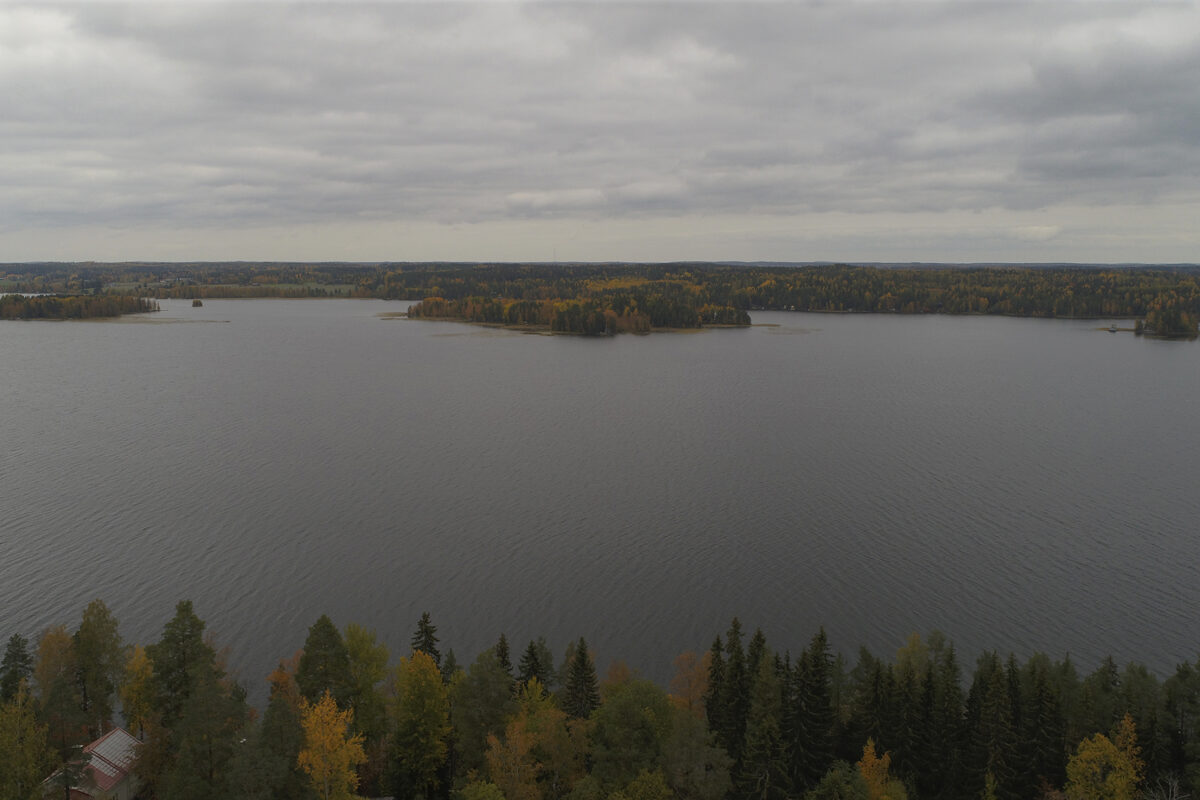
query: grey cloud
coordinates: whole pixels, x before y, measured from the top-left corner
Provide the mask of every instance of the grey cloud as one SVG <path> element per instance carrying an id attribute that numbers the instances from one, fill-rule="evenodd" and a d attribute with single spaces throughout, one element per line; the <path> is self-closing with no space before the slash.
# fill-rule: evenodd
<path id="1" fill-rule="evenodd" d="M 371 219 L 479 223 L 510 220 L 671 218 L 699 214 L 789 215 L 1040 208 L 1058 203 L 1165 202 L 1188 193 L 1199 176 L 1200 26 L 1195 8 L 1097 4 L 891 4 L 674 3 L 664 4 L 262 4 L 159 4 L 5 7 L 0 44 L 0 143 L 0 229 L 50 223 L 280 225 Z"/>

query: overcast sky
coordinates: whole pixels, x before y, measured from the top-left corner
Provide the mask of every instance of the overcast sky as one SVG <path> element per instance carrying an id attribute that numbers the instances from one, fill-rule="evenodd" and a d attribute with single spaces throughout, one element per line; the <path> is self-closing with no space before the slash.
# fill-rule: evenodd
<path id="1" fill-rule="evenodd" d="M 0 5 L 0 260 L 776 260 L 1200 262 L 1200 4 L 1081 2 L 577 3 L 549 4 L 180 3 Z"/>

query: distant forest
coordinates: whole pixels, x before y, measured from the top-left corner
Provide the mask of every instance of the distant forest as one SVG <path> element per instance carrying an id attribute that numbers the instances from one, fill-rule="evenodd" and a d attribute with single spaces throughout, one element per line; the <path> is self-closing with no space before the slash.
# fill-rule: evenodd
<path id="1" fill-rule="evenodd" d="M 156 643 L 129 645 L 107 605 L 97 599 L 84 610 L 79 627 L 51 626 L 33 642 L 18 632 L 8 638 L 0 670 L 0 799 L 33 800 L 78 777 L 78 748 L 121 721 L 142 743 L 136 765 L 142 797 L 169 800 L 228 798 L 275 800 L 389 795 L 428 800 L 983 800 L 1181 800 L 1200 790 L 1200 664 L 1183 663 L 1165 681 L 1137 663 L 1119 667 L 1110 657 L 1084 675 L 1071 660 L 1036 654 L 1024 660 L 987 651 L 966 667 L 945 635 L 912 636 L 888 659 L 861 649 L 853 662 L 835 652 L 822 629 L 805 644 L 771 645 L 761 631 L 747 632 L 736 618 L 706 651 L 680 654 L 668 690 L 614 660 L 601 678 L 587 640 L 580 636 L 557 661 L 541 637 L 513 650 L 504 635 L 468 663 L 460 663 L 427 613 L 418 620 L 402 657 L 394 658 L 373 630 L 351 623 L 340 629 L 324 615 L 310 627 L 303 648 L 267 676 L 270 697 L 262 714 L 247 704 L 245 691 L 189 601 L 180 602 Z"/>
<path id="2" fill-rule="evenodd" d="M 989 314 L 1053 318 L 1127 318 L 1136 320 L 1139 332 L 1168 337 L 1197 335 L 1200 318 L 1200 267 L 932 267 L 902 268 L 835 265 L 792 267 L 726 266 L 705 263 L 550 265 L 528 264 L 197 264 L 55 264 L 7 265 L 0 290 L 70 294 L 134 295 L 156 298 L 289 297 L 355 297 L 413 301 L 409 314 L 415 318 L 449 319 L 569 333 L 600 334 L 747 324 L 752 310 L 924 314 Z"/>
<path id="3" fill-rule="evenodd" d="M 0 295 L 0 319 L 80 319 L 100 317 L 112 317 L 133 313 L 144 313 L 158 310 L 158 303 L 145 298 L 131 295 L 72 295 L 26 296 L 18 294 Z"/>

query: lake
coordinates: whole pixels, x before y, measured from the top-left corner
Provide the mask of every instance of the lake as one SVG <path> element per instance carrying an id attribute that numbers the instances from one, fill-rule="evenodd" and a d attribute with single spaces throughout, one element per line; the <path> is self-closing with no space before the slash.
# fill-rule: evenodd
<path id="1" fill-rule="evenodd" d="M 1200 653 L 1200 496 L 1199 345 L 1097 331 L 1110 322 L 968 317 L 753 313 L 754 328 L 604 339 L 530 335 L 450 323 L 380 318 L 408 304 L 346 300 L 206 300 L 202 308 L 165 300 L 160 314 L 102 322 L 0 323 L 0 636 L 37 636 L 49 623 L 76 625 L 87 602 L 99 596 L 115 611 L 127 641 L 156 642 L 178 599 L 190 598 L 258 702 L 273 664 L 297 650 L 319 614 L 373 628 L 401 656 L 423 610 L 430 612 L 443 643 L 465 663 L 506 632 L 516 659 L 530 638 L 544 634 L 559 658 L 569 640 L 585 635 L 602 671 L 614 657 L 665 683 L 679 651 L 706 649 L 736 614 L 749 630 L 761 625 L 772 648 L 797 650 L 824 624 L 835 647 L 853 660 L 860 644 L 890 655 L 912 631 L 944 630 L 969 664 L 983 648 L 1069 655 L 1087 672 L 1105 655 L 1145 662 L 1161 674 Z"/>

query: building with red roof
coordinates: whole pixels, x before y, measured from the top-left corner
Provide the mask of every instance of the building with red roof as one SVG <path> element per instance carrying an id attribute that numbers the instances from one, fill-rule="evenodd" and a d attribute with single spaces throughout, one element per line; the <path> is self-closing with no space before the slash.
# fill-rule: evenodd
<path id="1" fill-rule="evenodd" d="M 133 800 L 140 785 L 133 770 L 140 741 L 122 728 L 115 728 L 83 748 L 81 760 L 85 760 L 81 776 L 70 791 L 70 800 Z M 62 797 L 61 770 L 50 777 L 43 785 L 44 791 L 43 796 L 47 798 Z"/>

